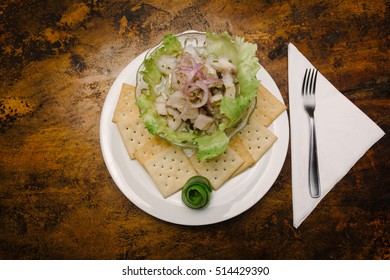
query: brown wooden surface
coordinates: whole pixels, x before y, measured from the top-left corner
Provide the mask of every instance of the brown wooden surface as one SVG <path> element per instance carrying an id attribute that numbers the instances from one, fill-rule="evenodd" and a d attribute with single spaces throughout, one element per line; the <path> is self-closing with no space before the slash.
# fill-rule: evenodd
<path id="1" fill-rule="evenodd" d="M 390 259 L 389 219 L 390 215 L 389 144 L 388 134 L 372 147 L 326 197 L 297 230 L 292 225 L 291 166 L 290 149 L 280 175 L 265 197 L 246 212 L 230 220 L 210 226 L 188 227 L 163 222 L 141 211 L 123 195 L 112 180 L 103 160 L 99 140 L 99 121 L 103 103 L 110 87 L 121 70 L 140 53 L 156 44 L 167 33 L 178 33 L 189 29 L 221 31 L 226 30 L 257 44 L 259 60 L 274 79 L 288 105 L 287 58 L 287 43 L 292 42 L 346 96 L 388 133 L 389 129 L 390 21 L 390 1 L 349 0 L 345 1 L 278 1 L 274 0 L 260 1 L 139 1 L 109 0 L 33 1 L 5 0 L 0 5 L 0 46 L 1 50 L 0 87 L 0 259 Z"/>

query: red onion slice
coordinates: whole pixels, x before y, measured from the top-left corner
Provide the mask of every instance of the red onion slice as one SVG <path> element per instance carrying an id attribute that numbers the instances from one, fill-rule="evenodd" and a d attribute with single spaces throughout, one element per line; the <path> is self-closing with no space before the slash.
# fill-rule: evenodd
<path id="1" fill-rule="evenodd" d="M 195 83 L 198 88 L 202 91 L 202 98 L 200 102 L 195 104 L 191 102 L 191 104 L 190 102 L 191 107 L 195 108 L 199 108 L 205 105 L 207 102 L 209 98 L 209 94 L 210 94 L 208 89 L 207 85 L 206 85 L 202 82 L 198 80 Z"/>

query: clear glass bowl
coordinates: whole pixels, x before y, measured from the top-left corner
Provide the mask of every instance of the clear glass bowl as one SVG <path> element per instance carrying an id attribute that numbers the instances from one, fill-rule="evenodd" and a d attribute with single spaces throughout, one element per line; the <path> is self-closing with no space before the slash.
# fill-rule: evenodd
<path id="1" fill-rule="evenodd" d="M 206 33 L 197 31 L 187 31 L 182 33 L 175 35 L 180 42 L 184 48 L 185 46 L 192 45 L 195 47 L 204 45 L 206 38 Z M 241 118 L 237 125 L 230 127 L 225 130 L 226 135 L 231 138 L 244 128 L 248 123 L 250 117 L 252 113 L 256 106 L 256 98 L 248 107 L 246 111 Z M 143 62 L 138 70 L 136 80 L 136 95 L 137 97 L 141 95 L 144 89 L 148 90 L 148 85 L 144 82 L 142 73 L 145 69 Z M 168 141 L 179 147 L 186 149 L 197 150 L 197 143 L 187 143 Z M 148 59 L 153 53 L 156 50 L 162 45 L 162 42 L 155 47 L 149 50 L 146 55 L 144 59 Z M 164 135 L 159 135 L 160 137 L 164 139 Z"/>

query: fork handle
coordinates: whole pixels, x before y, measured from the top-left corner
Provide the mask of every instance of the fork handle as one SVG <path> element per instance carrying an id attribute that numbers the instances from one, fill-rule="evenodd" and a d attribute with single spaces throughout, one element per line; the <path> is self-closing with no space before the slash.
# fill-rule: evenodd
<path id="1" fill-rule="evenodd" d="M 318 159 L 317 146 L 316 131 L 315 126 L 314 117 L 310 117 L 309 120 L 310 130 L 310 134 L 309 157 L 309 189 L 311 197 L 316 198 L 320 197 L 320 187 L 319 170 Z"/>

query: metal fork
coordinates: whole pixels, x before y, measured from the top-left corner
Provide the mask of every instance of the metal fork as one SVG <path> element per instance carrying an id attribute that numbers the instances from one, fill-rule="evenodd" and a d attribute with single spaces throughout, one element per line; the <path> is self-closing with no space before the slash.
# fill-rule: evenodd
<path id="1" fill-rule="evenodd" d="M 318 70 L 314 69 L 306 69 L 305 74 L 303 81 L 302 88 L 302 94 L 303 106 L 309 118 L 310 135 L 309 156 L 309 169 L 308 174 L 309 182 L 309 189 L 311 197 L 316 198 L 320 197 L 320 186 L 319 171 L 317 149 L 317 145 L 315 125 L 314 113 L 316 105 L 315 97 L 316 85 Z"/>

